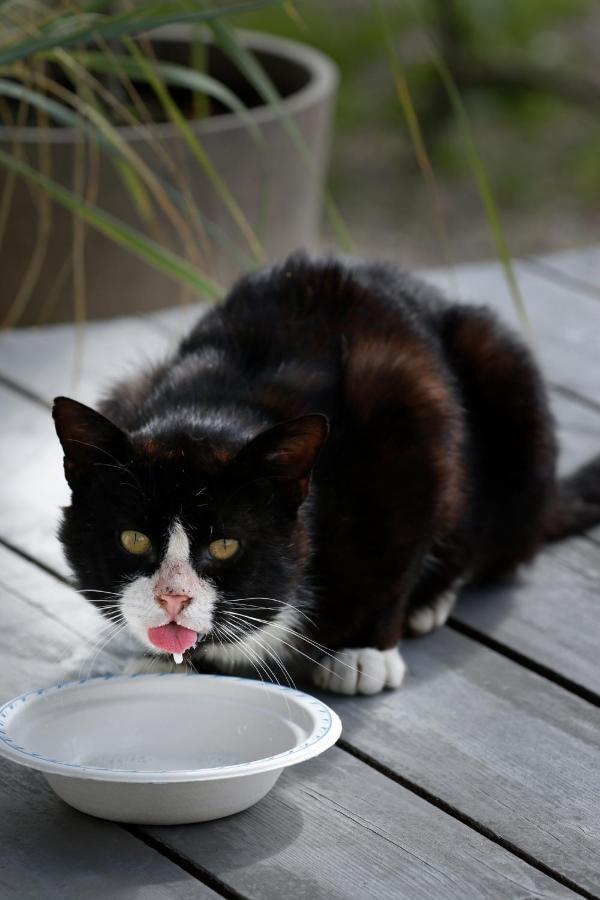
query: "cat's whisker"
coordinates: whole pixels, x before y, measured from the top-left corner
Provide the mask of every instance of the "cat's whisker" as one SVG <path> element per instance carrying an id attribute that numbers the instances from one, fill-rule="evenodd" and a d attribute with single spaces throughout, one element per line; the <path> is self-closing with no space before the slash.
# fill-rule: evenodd
<path id="1" fill-rule="evenodd" d="M 231 626 L 221 623 L 221 627 L 225 635 L 229 635 L 233 639 L 232 641 L 238 648 L 257 672 L 260 681 L 264 682 L 264 678 L 263 675 L 266 671 L 263 666 L 257 655 L 252 653 L 251 649 L 243 643 L 243 638 L 239 638 Z"/>
<path id="2" fill-rule="evenodd" d="M 270 597 L 263 596 L 261 597 L 245 597 L 237 598 L 233 601 L 236 605 L 236 608 L 244 608 L 237 605 L 242 602 L 257 600 L 262 601 L 267 600 L 287 607 L 302 615 L 311 625 L 315 626 L 315 622 L 299 607 L 286 601 L 284 601 Z M 261 610 L 268 610 L 268 607 L 262 607 Z M 256 607 L 248 607 L 252 609 L 260 609 Z"/>
<path id="3" fill-rule="evenodd" d="M 241 639 L 236 636 L 235 633 L 221 625 L 221 629 L 224 636 L 229 639 L 228 643 L 232 645 L 237 646 L 239 650 L 250 664 L 255 670 L 260 681 L 264 681 L 263 673 L 258 669 L 254 661 L 242 644 Z M 225 645 L 220 641 L 222 647 L 225 649 Z"/>
<path id="4" fill-rule="evenodd" d="M 253 617 L 249 617 L 242 614 L 230 613 L 233 615 L 237 615 L 244 618 L 248 618 L 266 625 L 272 625 L 290 633 L 295 637 L 303 640 L 320 651 L 323 655 L 336 660 L 337 664 L 341 665 L 347 669 L 359 674 L 359 669 L 343 661 L 331 651 L 294 630 L 275 622 L 271 622 Z M 329 672 L 329 669 L 313 657 L 305 653 L 298 648 L 288 642 L 284 641 L 282 637 L 278 639 L 289 648 Z M 332 673 L 341 679 L 342 676 L 337 673 Z"/>
<path id="5" fill-rule="evenodd" d="M 83 671 L 88 662 L 91 658 L 88 668 L 88 673 L 87 678 L 90 675 L 96 660 L 99 655 L 116 635 L 122 632 L 128 623 L 124 622 L 117 622 L 109 623 L 106 628 L 91 648 L 89 654 L 85 657 L 80 666 L 78 678 L 81 679 L 83 676 Z"/>
<path id="6" fill-rule="evenodd" d="M 233 611 L 229 611 L 229 614 L 245 618 L 245 619 L 258 622 L 264 625 L 271 625 L 285 631 L 309 644 L 325 654 L 332 655 L 332 651 L 323 645 L 304 635 L 300 632 L 288 626 L 284 625 L 279 622 L 266 620 L 259 617 L 248 616 L 247 614 L 241 613 L 237 613 Z"/>
<path id="7" fill-rule="evenodd" d="M 287 682 L 289 687 L 297 688 L 290 674 L 279 655 L 273 648 L 263 643 L 258 636 L 260 632 L 248 625 L 244 633 L 250 636 L 253 642 L 257 644 L 267 656 L 271 656 L 282 672 Z M 270 670 L 273 678 L 277 684 L 281 684 L 274 673 Z M 232 623 L 240 628 L 242 623 Z"/>

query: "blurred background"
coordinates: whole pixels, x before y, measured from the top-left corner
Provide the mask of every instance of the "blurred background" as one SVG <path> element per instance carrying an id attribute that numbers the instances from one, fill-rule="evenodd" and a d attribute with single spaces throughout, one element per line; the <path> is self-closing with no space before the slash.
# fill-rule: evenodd
<path id="1" fill-rule="evenodd" d="M 301 247 L 344 251 L 395 260 L 408 267 L 444 267 L 475 260 L 499 258 L 510 283 L 510 259 L 595 244 L 600 220 L 600 82 L 597 49 L 600 37 L 600 5 L 592 0 L 256 0 L 208 3 L 203 0 L 51 0 L 5 0 L 0 6 L 0 264 L 3 272 L 0 323 L 6 328 L 134 314 L 223 295 L 236 276 Z"/>
<path id="2" fill-rule="evenodd" d="M 330 177 L 330 186 L 360 252 L 400 259 L 407 264 L 442 264 L 426 182 L 420 173 L 386 51 L 386 28 L 405 75 L 439 187 L 441 213 L 446 221 L 454 261 L 488 258 L 496 253 L 464 147 L 464 136 L 432 60 L 432 50 L 443 59 L 459 89 L 479 153 L 484 164 L 512 253 L 518 255 L 544 252 L 596 242 L 600 224 L 600 84 L 598 47 L 600 43 L 600 4 L 592 0 L 381 0 L 380 5 L 360 0 L 305 0 L 295 5 L 301 20 L 282 7 L 245 15 L 244 25 L 307 41 L 333 57 L 341 73 Z"/>

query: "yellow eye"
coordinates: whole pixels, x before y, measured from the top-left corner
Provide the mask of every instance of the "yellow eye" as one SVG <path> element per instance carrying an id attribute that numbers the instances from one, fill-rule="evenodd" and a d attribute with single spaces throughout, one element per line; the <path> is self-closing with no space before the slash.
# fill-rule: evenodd
<path id="1" fill-rule="evenodd" d="M 124 530 L 120 536 L 120 540 L 123 547 L 130 553 L 140 555 L 148 552 L 151 548 L 151 540 L 144 534 L 135 530 Z"/>
<path id="2" fill-rule="evenodd" d="M 234 539 L 220 539 L 211 542 L 208 549 L 211 556 L 215 559 L 221 561 L 231 558 L 239 549 L 239 542 Z"/>

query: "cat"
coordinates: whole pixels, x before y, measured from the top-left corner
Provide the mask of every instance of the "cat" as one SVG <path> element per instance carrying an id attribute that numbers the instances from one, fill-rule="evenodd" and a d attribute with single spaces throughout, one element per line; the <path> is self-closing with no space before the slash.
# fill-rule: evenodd
<path id="1" fill-rule="evenodd" d="M 224 302 L 203 315 L 172 356 L 113 388 L 97 412 L 69 398 L 56 398 L 53 413 L 72 497 L 59 529 L 66 555 L 84 593 L 105 615 L 121 617 L 147 654 L 128 671 L 149 669 L 158 656 L 168 668 L 183 660 L 199 670 L 237 671 L 254 664 L 260 673 L 275 677 L 296 659 L 305 660 L 317 688 L 348 694 L 371 694 L 401 685 L 405 667 L 397 645 L 404 636 L 425 634 L 446 622 L 461 586 L 500 578 L 532 558 L 546 540 L 556 540 L 600 523 L 600 456 L 564 481 L 557 480 L 555 431 L 542 378 L 527 346 L 485 307 L 453 304 L 432 288 L 390 264 L 297 255 L 239 279 Z"/>

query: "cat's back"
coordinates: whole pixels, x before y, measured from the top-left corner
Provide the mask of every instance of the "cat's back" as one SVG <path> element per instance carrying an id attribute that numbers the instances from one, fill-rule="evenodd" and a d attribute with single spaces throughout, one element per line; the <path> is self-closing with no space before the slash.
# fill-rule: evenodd
<path id="1" fill-rule="evenodd" d="M 202 318 L 181 346 L 182 353 L 195 352 L 213 345 L 228 352 L 232 357 L 241 356 L 249 363 L 269 363 L 279 357 L 334 355 L 355 330 L 365 335 L 388 330 L 427 333 L 444 304 L 437 292 L 392 264 L 367 262 L 359 259 L 335 257 L 311 257 L 303 253 L 296 253 L 281 263 L 243 277 L 235 284 L 223 305 Z"/>

